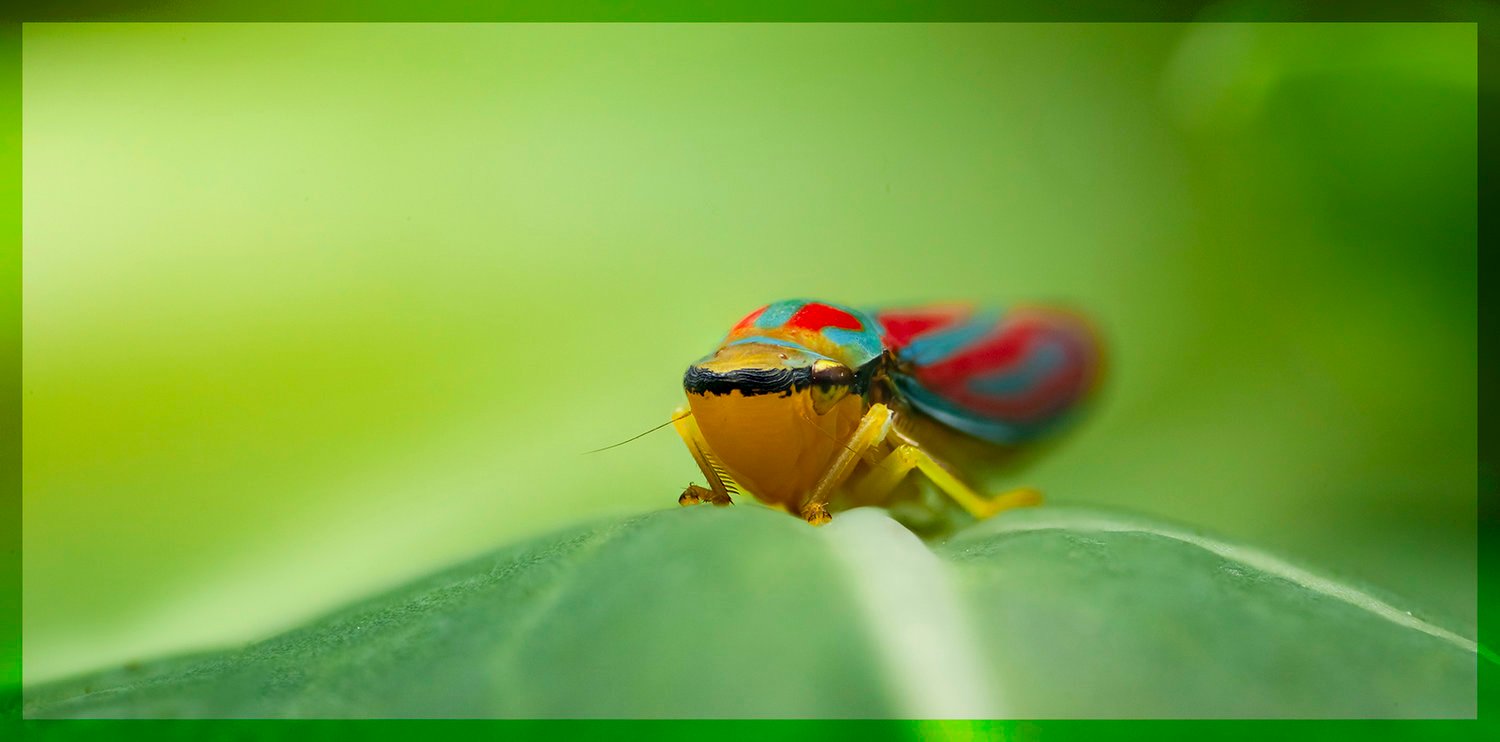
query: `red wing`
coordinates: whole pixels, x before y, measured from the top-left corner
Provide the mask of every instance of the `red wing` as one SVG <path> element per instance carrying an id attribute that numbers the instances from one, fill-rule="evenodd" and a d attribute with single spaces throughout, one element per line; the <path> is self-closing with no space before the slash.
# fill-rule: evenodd
<path id="1" fill-rule="evenodd" d="M 873 312 L 885 329 L 887 345 L 893 349 L 901 367 L 894 379 L 900 392 L 918 410 L 954 428 L 995 443 L 1014 444 L 1032 440 L 1050 431 L 1069 416 L 1097 385 L 1103 367 L 1102 348 L 1089 322 L 1076 313 L 1050 307 L 1022 306 L 1001 310 L 948 305 L 922 308 Z"/>

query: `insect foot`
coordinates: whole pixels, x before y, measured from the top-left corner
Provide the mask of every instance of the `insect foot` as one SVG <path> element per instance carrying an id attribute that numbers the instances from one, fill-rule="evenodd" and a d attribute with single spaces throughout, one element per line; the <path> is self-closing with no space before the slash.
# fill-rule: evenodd
<path id="1" fill-rule="evenodd" d="M 801 513 L 802 517 L 810 524 L 814 526 L 821 526 L 831 522 L 831 516 L 824 504 L 820 503 L 813 503 L 803 506 Z"/>
<path id="2" fill-rule="evenodd" d="M 696 505 L 711 497 L 711 493 L 707 489 L 690 483 L 678 499 L 678 504 L 682 506 L 687 506 Z"/>

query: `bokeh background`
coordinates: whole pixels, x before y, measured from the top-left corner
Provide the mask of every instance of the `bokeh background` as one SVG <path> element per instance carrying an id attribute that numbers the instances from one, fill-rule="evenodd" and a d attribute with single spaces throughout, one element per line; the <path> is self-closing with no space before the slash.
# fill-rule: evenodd
<path id="1" fill-rule="evenodd" d="M 1473 25 L 280 25 L 29 25 L 24 29 L 23 664 L 28 684 L 92 668 L 263 636 L 366 594 L 481 551 L 576 520 L 669 507 L 697 470 L 670 430 L 587 456 L 663 421 L 680 399 L 680 373 L 745 312 L 770 300 L 803 295 L 868 306 L 939 300 L 1065 300 L 1094 314 L 1111 341 L 1113 378 L 1092 416 L 1022 478 L 1059 502 L 1097 503 L 1194 524 L 1362 583 L 1472 637 L 1476 610 L 1476 35 Z"/>

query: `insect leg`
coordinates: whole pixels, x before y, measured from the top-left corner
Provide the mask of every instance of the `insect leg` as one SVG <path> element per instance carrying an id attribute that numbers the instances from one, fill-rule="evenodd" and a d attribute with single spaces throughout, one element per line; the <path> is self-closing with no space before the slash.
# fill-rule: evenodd
<path id="1" fill-rule="evenodd" d="M 857 463 L 871 447 L 883 441 L 891 425 L 891 412 L 886 405 L 877 403 L 867 410 L 853 433 L 830 467 L 826 470 L 802 505 L 801 516 L 813 525 L 822 525 L 832 520 L 826 506 L 827 500 L 848 478 Z"/>
<path id="2" fill-rule="evenodd" d="M 918 447 L 905 443 L 897 447 L 863 478 L 859 485 L 862 496 L 877 502 L 893 488 L 915 467 L 943 492 L 977 519 L 984 519 L 1011 508 L 1036 505 L 1043 501 L 1040 492 L 1031 488 L 1019 488 L 990 497 L 981 495 L 957 478 L 940 463 Z"/>
<path id="3" fill-rule="evenodd" d="M 713 456 L 688 408 L 684 406 L 673 412 L 673 424 L 706 478 L 709 489 L 690 483 L 678 500 L 680 505 L 693 505 L 705 501 L 721 506 L 733 504 L 731 495 L 740 493 L 738 486 Z"/>

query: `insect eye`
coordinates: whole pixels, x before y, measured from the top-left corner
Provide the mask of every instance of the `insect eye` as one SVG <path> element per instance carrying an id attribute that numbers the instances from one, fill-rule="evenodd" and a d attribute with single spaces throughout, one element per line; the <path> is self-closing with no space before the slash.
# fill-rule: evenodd
<path id="1" fill-rule="evenodd" d="M 820 415 L 825 414 L 849 394 L 853 380 L 853 374 L 849 368 L 839 363 L 827 360 L 815 361 L 810 370 L 812 385 L 811 394 L 815 412 Z"/>
<path id="2" fill-rule="evenodd" d="M 823 387 L 847 386 L 853 383 L 853 373 L 848 367 L 833 361 L 819 360 L 812 365 L 811 372 L 811 380 L 816 386 Z"/>

